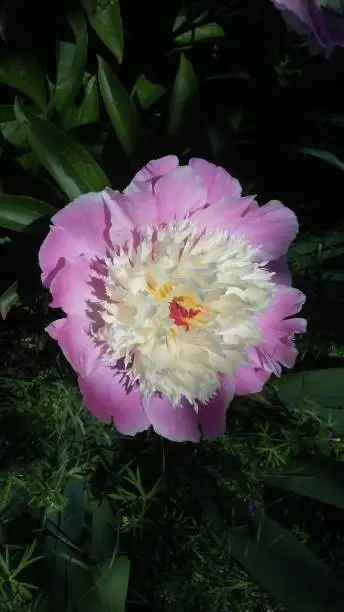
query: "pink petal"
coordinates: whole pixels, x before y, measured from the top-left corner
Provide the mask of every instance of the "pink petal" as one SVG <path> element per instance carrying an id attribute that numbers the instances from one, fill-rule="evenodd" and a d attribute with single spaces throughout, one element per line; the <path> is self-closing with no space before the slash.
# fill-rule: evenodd
<path id="1" fill-rule="evenodd" d="M 65 324 L 67 320 L 66 318 L 64 318 L 56 320 L 48 325 L 45 329 L 45 330 L 50 336 L 53 340 L 58 340 L 58 338 L 59 330 L 64 327 Z"/>
<path id="2" fill-rule="evenodd" d="M 133 387 L 129 392 L 126 388 L 122 376 L 111 368 L 104 365 L 99 365 L 89 376 L 85 377 L 79 376 L 79 386 L 85 403 L 88 408 L 96 417 L 105 422 L 110 422 L 113 418 L 114 425 L 119 432 L 125 435 L 133 435 L 148 428 L 150 424 L 142 408 L 141 396 L 137 387 Z"/>
<path id="3" fill-rule="evenodd" d="M 141 192 L 134 192 L 130 194 L 109 193 L 108 197 L 111 202 L 112 219 L 110 236 L 113 242 L 113 236 L 119 231 L 130 230 L 137 228 L 145 229 L 149 225 L 156 225 L 158 216 L 156 201 L 151 192 L 147 191 Z"/>
<path id="4" fill-rule="evenodd" d="M 50 324 L 45 330 L 53 339 L 57 341 L 63 353 L 75 371 L 83 376 L 88 376 L 96 366 L 100 356 L 101 350 L 96 344 L 89 331 L 90 326 L 89 321 L 85 316 L 73 314 L 64 319 L 57 320 Z"/>
<path id="5" fill-rule="evenodd" d="M 233 235 L 240 236 L 247 240 L 253 246 L 260 246 L 261 250 L 259 254 L 259 259 L 267 261 L 278 259 L 282 255 L 286 253 L 290 244 L 294 239 L 298 231 L 298 223 L 295 214 L 281 203 L 277 201 L 270 201 L 270 202 L 254 210 L 249 210 L 247 214 L 241 218 L 232 230 Z"/>
<path id="6" fill-rule="evenodd" d="M 274 275 L 272 279 L 274 283 L 279 284 L 290 286 L 291 284 L 291 275 L 288 266 L 288 260 L 286 255 L 282 255 L 281 257 L 275 260 L 269 262 L 266 267 L 270 272 L 274 272 Z"/>
<path id="7" fill-rule="evenodd" d="M 276 7 L 281 10 L 287 10 L 297 16 L 301 21 L 309 26 L 311 25 L 311 22 L 308 8 L 309 6 L 308 2 L 304 0 L 273 0 Z"/>
<path id="8" fill-rule="evenodd" d="M 189 164 L 196 174 L 202 177 L 207 189 L 207 202 L 210 204 L 214 204 L 224 198 L 236 198 L 241 195 L 242 190 L 239 181 L 231 176 L 225 169 L 208 162 L 206 160 L 198 158 L 192 158 L 189 163 Z"/>
<path id="9" fill-rule="evenodd" d="M 39 262 L 43 273 L 42 280 L 46 284 L 49 276 L 53 273 L 61 260 L 73 259 L 83 253 L 91 257 L 98 256 L 103 258 L 108 247 L 106 235 L 109 225 L 109 212 L 104 199 L 105 192 L 99 193 L 91 193 L 81 196 L 66 206 L 52 218 L 54 224 L 42 245 L 39 254 Z"/>
<path id="10" fill-rule="evenodd" d="M 196 224 L 201 229 L 209 229 L 207 230 L 221 229 L 231 233 L 238 225 L 241 221 L 250 211 L 254 211 L 258 206 L 253 197 L 240 197 L 232 199 L 222 200 L 210 206 L 195 211 L 191 216 L 192 222 Z"/>
<path id="11" fill-rule="evenodd" d="M 281 285 L 269 309 L 263 314 L 257 317 L 262 336 L 261 340 L 258 345 L 247 350 L 248 364 L 240 366 L 237 370 L 235 380 L 236 386 L 235 390 L 236 394 L 254 393 L 260 391 L 265 383 L 272 374 L 279 376 L 281 372 L 281 366 L 289 368 L 293 367 L 297 356 L 297 351 L 294 341 L 294 335 L 306 331 L 306 321 L 301 318 L 289 318 L 301 310 L 305 297 L 301 292 L 294 288 Z"/>
<path id="12" fill-rule="evenodd" d="M 249 366 L 238 366 L 235 376 L 235 395 L 243 395 L 256 393 L 260 392 L 271 375 L 271 372 L 266 372 L 261 368 L 255 367 L 253 365 Z"/>
<path id="13" fill-rule="evenodd" d="M 151 424 L 156 432 L 162 436 L 173 441 L 181 442 L 186 441 L 198 442 L 200 439 L 200 434 L 198 426 L 198 421 L 196 413 L 190 404 L 186 401 L 182 401 L 181 405 L 175 408 L 167 398 L 159 395 L 155 395 L 144 401 L 144 410 Z"/>
<path id="14" fill-rule="evenodd" d="M 300 333 L 302 334 L 306 332 L 307 328 L 307 320 L 302 318 L 288 318 L 281 322 L 282 328 L 285 332 L 285 333 L 290 334 Z"/>
<path id="15" fill-rule="evenodd" d="M 95 277 L 95 273 L 92 270 L 91 264 L 86 256 L 81 256 L 74 260 L 67 261 L 62 269 L 56 275 L 51 283 L 50 290 L 53 300 L 50 306 L 56 308 L 61 308 L 68 314 L 86 314 L 91 302 L 99 301 L 104 298 L 104 294 L 100 294 L 101 286 L 100 279 Z"/>
<path id="16" fill-rule="evenodd" d="M 264 330 L 268 331 L 271 326 L 276 322 L 279 322 L 286 318 L 298 313 L 304 304 L 306 297 L 301 291 L 292 287 L 280 286 L 272 301 L 270 306 L 264 314 L 260 315 L 259 319 Z"/>
<path id="17" fill-rule="evenodd" d="M 124 191 L 125 194 L 131 194 L 145 187 L 153 188 L 149 185 L 142 185 L 139 183 L 145 183 L 154 179 L 159 178 L 179 166 L 178 156 L 170 155 L 158 159 L 152 160 L 139 171 L 134 177 L 134 178 Z"/>
<path id="18" fill-rule="evenodd" d="M 280 342 L 276 344 L 274 351 L 272 352 L 272 356 L 274 361 L 289 369 L 294 367 L 298 352 L 293 340 L 286 338 L 281 338 Z"/>
<path id="19" fill-rule="evenodd" d="M 302 36 L 309 36 L 311 48 L 315 51 L 319 51 L 323 48 L 327 48 L 330 53 L 334 46 L 344 44 L 344 28 L 343 19 L 327 13 L 317 6 L 315 0 L 273 0 L 276 7 L 283 12 L 283 15 L 288 26 Z"/>
<path id="20" fill-rule="evenodd" d="M 231 376 L 221 376 L 220 381 L 220 387 L 215 397 L 210 400 L 207 404 L 200 405 L 198 414 L 203 434 L 206 439 L 215 439 L 224 433 L 226 426 L 226 413 L 234 394 L 234 382 Z"/>
<path id="21" fill-rule="evenodd" d="M 179 220 L 184 218 L 198 208 L 206 205 L 207 191 L 202 179 L 194 173 L 190 166 L 181 166 L 159 179 L 156 183 L 154 190 L 155 196 L 157 200 L 158 214 L 158 220 L 160 224 L 175 219 Z"/>

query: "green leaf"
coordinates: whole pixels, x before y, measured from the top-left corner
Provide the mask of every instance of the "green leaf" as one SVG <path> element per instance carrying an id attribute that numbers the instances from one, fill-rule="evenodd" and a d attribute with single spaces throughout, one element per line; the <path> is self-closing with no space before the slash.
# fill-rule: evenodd
<path id="1" fill-rule="evenodd" d="M 331 459 L 321 456 L 311 456 L 299 457 L 292 459 L 282 471 L 276 474 L 265 475 L 264 480 L 266 484 L 273 486 L 329 504 L 336 506 L 340 508 L 344 508 L 344 465 Z"/>
<path id="2" fill-rule="evenodd" d="M 318 149 L 302 147 L 297 147 L 295 150 L 300 153 L 306 155 L 315 157 L 328 163 L 340 170 L 344 171 L 344 163 L 336 156 L 330 152 L 324 149 Z"/>
<path id="3" fill-rule="evenodd" d="M 180 63 L 173 87 L 171 96 L 168 120 L 167 125 L 167 134 L 170 138 L 177 139 L 182 138 L 183 140 L 196 124 L 199 114 L 199 101 L 197 80 L 191 63 L 182 52 L 180 59 Z"/>
<path id="4" fill-rule="evenodd" d="M 142 109 L 146 110 L 158 101 L 166 91 L 166 88 L 159 84 L 153 83 L 147 79 L 147 78 L 143 73 L 137 80 L 132 90 L 131 96 L 134 100 L 137 96 L 137 99 Z"/>
<path id="5" fill-rule="evenodd" d="M 18 281 L 14 281 L 12 285 L 5 290 L 0 296 L 0 314 L 3 319 L 6 319 L 7 316 L 12 307 L 17 306 L 21 303 L 20 298 L 18 292 Z"/>
<path id="6" fill-rule="evenodd" d="M 0 122 L 0 130 L 3 136 L 6 140 L 12 144 L 17 147 L 23 147 L 27 144 L 27 140 L 25 132 L 21 123 L 17 120 L 12 121 Z"/>
<path id="7" fill-rule="evenodd" d="M 49 584 L 49 593 L 52 597 L 56 608 L 69 612 L 82 611 L 86 612 L 87 608 L 76 608 L 76 604 L 93 586 L 92 576 L 78 559 L 78 549 L 82 544 L 82 537 L 84 522 L 85 495 L 82 484 L 71 477 L 65 486 L 64 493 L 67 503 L 63 510 L 48 514 L 46 525 L 50 535 L 44 538 L 43 550 L 51 564 L 50 571 L 51 580 Z"/>
<path id="8" fill-rule="evenodd" d="M 330 368 L 320 370 L 304 371 L 288 374 L 278 381 L 274 381 L 274 385 L 281 400 L 293 408 L 307 404 L 307 402 L 311 402 L 312 407 L 317 410 L 325 421 L 329 421 L 344 431 L 344 368 Z"/>
<path id="9" fill-rule="evenodd" d="M 9 105 L 0 106 L 0 130 L 6 140 L 15 146 L 19 147 L 23 147 L 28 146 L 26 135 L 22 125 L 15 117 L 13 104 Z M 41 113 L 37 107 L 28 107 L 31 113 L 38 115 Z"/>
<path id="10" fill-rule="evenodd" d="M 202 10 L 199 14 L 199 6 L 190 4 L 189 6 L 183 5 L 178 12 L 173 25 L 172 31 L 175 32 L 179 30 L 187 23 L 192 24 L 193 26 L 202 21 L 208 16 L 210 10 L 209 8 Z"/>
<path id="11" fill-rule="evenodd" d="M 85 88 L 85 92 L 84 97 L 81 103 L 77 109 L 75 109 L 75 113 L 73 121 L 73 125 L 74 127 L 98 121 L 99 117 L 99 102 L 98 91 L 97 78 L 94 74 L 89 80 Z"/>
<path id="12" fill-rule="evenodd" d="M 237 528 L 232 531 L 231 546 L 231 554 L 240 565 L 265 589 L 271 593 L 278 602 L 284 606 L 287 612 L 337 612 L 342 609 L 344 591 L 341 584 L 336 582 L 330 573 L 302 543 L 287 530 L 272 520 L 265 518 L 260 523 L 259 536 L 255 541 L 251 540 L 248 529 L 244 527 Z"/>
<path id="13" fill-rule="evenodd" d="M 124 87 L 111 70 L 108 64 L 102 58 L 98 58 L 99 69 L 98 70 L 98 76 L 101 94 L 111 121 L 118 138 L 131 161 L 134 163 L 139 153 L 140 144 L 142 140 L 143 129 L 138 111 Z"/>
<path id="14" fill-rule="evenodd" d="M 61 41 L 58 43 L 57 60 L 57 75 L 55 91 L 53 98 L 54 104 L 60 112 L 71 107 L 81 86 L 85 70 L 87 58 L 88 37 L 86 24 L 83 12 L 80 10 L 72 10 L 68 12 L 68 20 L 74 34 L 75 40 L 75 44 Z"/>
<path id="15" fill-rule="evenodd" d="M 335 127 L 339 127 L 343 128 L 344 126 L 344 116 L 340 114 L 324 113 L 319 116 L 315 117 L 319 120 L 324 123 L 326 123 L 330 125 Z"/>
<path id="16" fill-rule="evenodd" d="M 82 0 L 82 5 L 87 15 L 91 25 L 101 40 L 115 56 L 120 64 L 123 58 L 123 49 L 124 45 L 122 21 L 120 8 L 118 0 Z"/>
<path id="17" fill-rule="evenodd" d="M 107 498 L 105 498 L 100 502 L 92 497 L 89 501 L 89 510 L 91 514 L 90 547 L 90 552 L 92 560 L 98 560 L 99 558 L 110 557 L 113 555 L 115 543 L 116 531 L 113 518 L 113 512 Z"/>
<path id="18" fill-rule="evenodd" d="M 15 120 L 13 105 L 0 105 L 0 123 L 11 121 Z"/>
<path id="19" fill-rule="evenodd" d="M 57 209 L 48 203 L 26 196 L 10 195 L 0 195 L 0 226 L 15 231 L 21 231 L 28 227 L 32 223 L 44 215 L 52 215 L 57 212 Z"/>
<path id="20" fill-rule="evenodd" d="M 178 45 L 188 45 L 199 42 L 211 42 L 217 39 L 225 37 L 225 33 L 223 29 L 216 23 L 209 23 L 194 28 L 186 32 L 179 35 L 174 39 L 174 43 Z"/>
<path id="21" fill-rule="evenodd" d="M 41 167 L 41 163 L 38 157 L 32 150 L 28 152 L 21 155 L 16 158 L 16 162 L 26 171 L 31 172 L 34 174 L 38 173 Z"/>
<path id="22" fill-rule="evenodd" d="M 64 134 L 53 125 L 34 116 L 21 106 L 18 100 L 15 102 L 15 112 L 17 117 L 25 126 L 28 140 L 32 148 L 42 163 L 68 197 L 73 199 L 84 193 L 102 190 L 109 185 L 109 180 L 87 150 Z"/>
<path id="23" fill-rule="evenodd" d="M 106 563 L 103 567 L 96 581 L 96 587 L 100 601 L 104 607 L 104 612 L 125 612 L 125 606 L 129 581 L 130 567 L 130 562 L 128 558 L 124 556 L 121 556 L 116 559 L 112 565 Z"/>
<path id="24" fill-rule="evenodd" d="M 46 87 L 43 74 L 35 57 L 27 50 L 21 54 L 11 55 L 3 58 L 0 64 L 0 81 L 21 92 L 30 98 L 42 111 L 46 111 Z"/>

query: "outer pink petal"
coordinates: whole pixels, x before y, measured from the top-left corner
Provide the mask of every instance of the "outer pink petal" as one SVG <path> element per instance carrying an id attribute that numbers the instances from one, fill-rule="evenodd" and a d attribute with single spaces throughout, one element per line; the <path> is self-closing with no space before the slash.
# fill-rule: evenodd
<path id="1" fill-rule="evenodd" d="M 68 314 L 85 314 L 88 307 L 88 302 L 102 299 L 103 296 L 97 294 L 97 285 L 95 281 L 94 273 L 92 273 L 90 263 L 87 257 L 81 256 L 74 260 L 67 261 L 63 267 L 56 275 L 51 283 L 50 290 L 53 300 L 50 307 L 61 308 Z"/>
<path id="2" fill-rule="evenodd" d="M 166 438 L 178 442 L 189 441 L 198 442 L 200 439 L 200 434 L 196 412 L 188 402 L 184 401 L 176 409 L 166 397 L 155 395 L 144 401 L 144 410 L 151 424 L 156 432 Z"/>
<path id="3" fill-rule="evenodd" d="M 313 51 L 318 51 L 322 48 L 327 48 L 330 53 L 334 46 L 344 44 L 344 30 L 343 19 L 324 12 L 316 4 L 315 0 L 273 0 L 276 7 L 282 11 L 286 22 L 289 26 L 302 36 L 310 36 L 310 44 Z"/>
<path id="4" fill-rule="evenodd" d="M 192 215 L 192 220 L 200 229 L 221 229 L 231 233 L 248 213 L 258 208 L 258 204 L 253 197 L 239 197 L 233 199 L 223 200 L 202 209 L 196 210 Z"/>
<path id="5" fill-rule="evenodd" d="M 298 313 L 304 304 L 306 298 L 304 294 L 296 288 L 288 287 L 280 287 L 277 292 L 268 310 L 260 317 L 260 321 L 265 325 L 268 330 L 272 323 L 279 322 L 286 318 Z"/>
<path id="6" fill-rule="evenodd" d="M 281 203 L 277 201 L 270 201 L 269 203 L 254 210 L 250 210 L 246 215 L 239 220 L 236 226 L 232 231 L 233 235 L 239 236 L 245 238 L 252 245 L 261 247 L 259 258 L 266 261 L 275 260 L 287 252 L 289 245 L 294 239 L 298 231 L 298 222 L 295 214 Z"/>
<path id="7" fill-rule="evenodd" d="M 235 395 L 244 395 L 256 393 L 260 392 L 271 375 L 271 372 L 267 372 L 260 367 L 254 367 L 253 365 L 249 366 L 238 366 L 235 377 Z"/>
<path id="8" fill-rule="evenodd" d="M 268 263 L 267 268 L 270 272 L 274 272 L 273 282 L 277 284 L 288 285 L 286 286 L 291 286 L 291 275 L 288 266 L 288 260 L 286 255 L 282 255 L 281 257 Z"/>
<path id="9" fill-rule="evenodd" d="M 150 424 L 143 410 L 141 400 L 141 396 L 137 387 L 134 387 L 128 392 L 123 383 L 122 376 L 109 367 L 100 364 L 88 377 L 79 376 L 79 386 L 86 405 L 91 412 L 102 421 L 109 422 L 113 419 L 114 425 L 119 432 L 125 435 L 133 435 L 148 428 Z"/>
<path id="10" fill-rule="evenodd" d="M 273 0 L 273 2 L 278 9 L 283 10 L 287 10 L 297 16 L 301 21 L 311 27 L 311 21 L 309 12 L 308 7 L 309 7 L 308 0 Z"/>
<path id="11" fill-rule="evenodd" d="M 111 226 L 111 237 L 113 242 L 113 234 L 117 235 L 117 231 L 130 230 L 134 228 L 145 228 L 149 225 L 156 225 L 158 216 L 156 201 L 150 191 L 140 191 L 129 194 L 120 194 L 117 192 L 108 193 L 108 197 L 111 202 L 112 206 L 116 208 L 116 211 L 113 215 Z"/>
<path id="12" fill-rule="evenodd" d="M 234 394 L 235 385 L 232 377 L 228 376 L 221 376 L 220 383 L 220 387 L 215 397 L 211 399 L 206 405 L 200 405 L 198 413 L 202 431 L 205 438 L 214 439 L 223 434 L 226 426 L 226 413 Z"/>
<path id="13" fill-rule="evenodd" d="M 237 369 L 235 380 L 236 386 L 235 390 L 236 394 L 254 393 L 260 391 L 265 383 L 272 374 L 279 376 L 281 372 L 281 366 L 292 368 L 298 353 L 294 343 L 294 334 L 299 333 L 304 333 L 306 329 L 306 321 L 301 318 L 289 318 L 300 311 L 306 297 L 296 289 L 281 285 L 268 311 L 257 318 L 262 335 L 262 339 L 257 346 L 249 348 L 247 352 L 249 364 L 241 366 Z"/>
<path id="14" fill-rule="evenodd" d="M 124 191 L 125 194 L 130 194 L 147 187 L 152 190 L 152 186 L 147 182 L 165 175 L 179 166 L 178 156 L 170 155 L 154 160 L 152 160 L 139 171 L 129 185 Z"/>
<path id="15" fill-rule="evenodd" d="M 207 202 L 210 204 L 214 204 L 224 198 L 236 198 L 241 195 L 242 190 L 239 181 L 231 176 L 225 169 L 208 162 L 206 160 L 198 158 L 192 158 L 189 163 L 194 172 L 200 176 L 201 176 L 207 188 Z"/>
<path id="16" fill-rule="evenodd" d="M 103 257 L 108 247 L 106 235 L 109 226 L 110 214 L 104 199 L 105 192 L 91 193 L 81 196 L 66 206 L 52 218 L 54 224 L 42 245 L 39 254 L 39 261 L 42 272 L 42 279 L 45 284 L 49 284 L 48 278 L 54 271 L 61 261 L 72 259 L 82 254 Z"/>
<path id="17" fill-rule="evenodd" d="M 69 258 L 74 258 L 79 256 L 81 248 L 79 241 L 66 240 L 66 232 L 64 229 L 52 226 L 47 236 L 41 246 L 39 253 L 39 264 L 42 271 L 42 275 L 41 277 L 43 285 L 48 288 L 57 272 L 65 265 L 65 254 L 68 253 Z M 66 249 L 66 241 L 68 245 Z"/>
<path id="18" fill-rule="evenodd" d="M 179 220 L 184 218 L 198 208 L 205 206 L 207 199 L 207 190 L 201 177 L 197 176 L 189 166 L 181 166 L 157 180 L 154 190 L 158 208 L 158 220 L 160 224 L 175 219 Z"/>
<path id="19" fill-rule="evenodd" d="M 88 376 L 96 366 L 100 355 L 101 350 L 95 343 L 89 332 L 89 322 L 86 316 L 79 315 L 71 315 L 66 318 L 55 321 L 46 328 L 47 333 L 55 340 L 56 340 L 65 356 L 75 371 L 83 376 Z"/>

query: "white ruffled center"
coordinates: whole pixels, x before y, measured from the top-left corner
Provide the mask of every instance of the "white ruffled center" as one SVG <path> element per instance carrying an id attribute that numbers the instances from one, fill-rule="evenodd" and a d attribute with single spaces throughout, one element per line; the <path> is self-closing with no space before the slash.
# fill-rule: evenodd
<path id="1" fill-rule="evenodd" d="M 144 398 L 160 392 L 171 400 L 174 406 L 178 406 L 183 396 L 197 409 L 197 401 L 206 402 L 215 394 L 219 386 L 219 373 L 234 374 L 238 365 L 245 362 L 245 352 L 248 346 L 258 344 L 260 334 L 254 315 L 263 312 L 268 306 L 273 294 L 272 274 L 264 268 L 264 264 L 253 261 L 258 251 L 243 240 L 222 231 L 206 231 L 201 233 L 189 220 L 181 222 L 173 222 L 157 229 L 150 228 L 137 247 L 133 242 L 105 261 L 108 275 L 105 282 L 107 299 L 103 302 L 101 314 L 104 324 L 96 336 L 106 346 L 106 359 L 112 364 L 124 358 L 125 370 L 131 382 L 138 381 Z"/>

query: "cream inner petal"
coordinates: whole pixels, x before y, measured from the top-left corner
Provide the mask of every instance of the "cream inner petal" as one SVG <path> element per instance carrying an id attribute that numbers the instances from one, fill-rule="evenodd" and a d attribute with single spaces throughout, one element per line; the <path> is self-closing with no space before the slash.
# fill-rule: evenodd
<path id="1" fill-rule="evenodd" d="M 234 374 L 237 366 L 245 363 L 247 347 L 257 344 L 261 336 L 254 316 L 267 309 L 274 293 L 273 274 L 264 269 L 264 263 L 257 263 L 255 259 L 258 249 L 252 247 L 244 240 L 222 231 L 201 232 L 188 220 L 181 222 L 173 222 L 157 229 L 150 228 L 138 246 L 131 243 L 107 260 L 106 299 L 101 304 L 102 326 L 96 337 L 104 344 L 107 361 L 112 364 L 123 358 L 130 382 L 138 381 L 144 398 L 161 391 L 176 407 L 184 396 L 197 410 L 197 402 L 206 402 L 215 394 L 219 386 L 219 373 Z"/>

